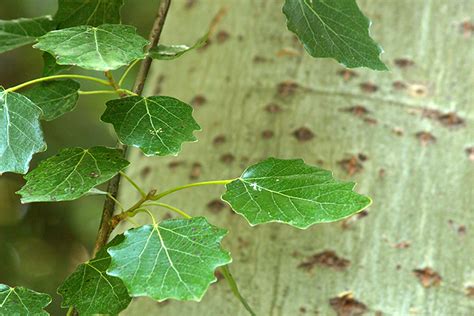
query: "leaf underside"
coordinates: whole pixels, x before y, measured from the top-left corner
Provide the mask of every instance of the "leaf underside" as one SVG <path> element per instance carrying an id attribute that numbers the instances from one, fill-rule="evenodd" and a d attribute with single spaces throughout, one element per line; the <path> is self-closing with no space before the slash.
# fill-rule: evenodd
<path id="1" fill-rule="evenodd" d="M 43 161 L 33 170 L 25 176 L 26 183 L 22 189 L 16 192 L 22 196 L 21 203 L 37 202 L 74 200 L 86 194 L 94 187 L 110 179 L 130 163 L 122 158 L 122 152 L 117 149 L 102 147 L 93 147 L 88 149 L 78 148 L 66 148 L 61 150 L 58 154 Z"/>
<path id="2" fill-rule="evenodd" d="M 104 24 L 120 24 L 121 20 L 120 15 L 120 10 L 124 3 L 124 0 L 90 0 L 86 1 L 70 0 L 58 0 L 58 10 L 54 18 L 54 19 L 57 24 L 59 29 L 82 25 L 98 26 Z"/>
<path id="3" fill-rule="evenodd" d="M 42 119 L 49 121 L 54 119 L 74 109 L 79 97 L 78 91 L 80 87 L 80 84 L 72 80 L 69 79 L 65 80 L 55 80 L 41 83 L 26 91 L 23 94 L 35 104 L 42 109 Z"/>
<path id="4" fill-rule="evenodd" d="M 1 53 L 35 42 L 37 38 L 52 30 L 54 26 L 51 17 L 47 16 L 32 18 L 22 18 L 14 20 L 0 20 L 0 53 Z"/>
<path id="5" fill-rule="evenodd" d="M 314 57 L 328 57 L 333 58 L 348 68 L 365 67 L 377 70 L 387 70 L 385 64 L 380 60 L 381 48 L 369 35 L 370 21 L 359 9 L 355 0 L 336 0 L 332 1 L 322 0 L 286 0 L 282 11 L 286 16 L 288 29 L 296 34 L 309 54 Z"/>
<path id="6" fill-rule="evenodd" d="M 192 46 L 182 45 L 167 45 L 159 44 L 149 50 L 149 56 L 154 59 L 163 60 L 170 60 L 175 59 L 190 51 L 201 47 L 205 45 L 208 39 L 209 32 L 207 34 L 198 39 Z"/>
<path id="7" fill-rule="evenodd" d="M 105 24 L 97 27 L 87 26 L 79 26 L 53 31 L 39 38 L 38 42 L 34 47 L 50 53 L 55 56 L 57 63 L 61 65 L 76 65 L 85 69 L 101 71 L 113 70 L 129 64 L 135 60 L 145 58 L 144 46 L 148 44 L 148 41 L 136 34 L 136 29 L 132 26 L 113 24 Z"/>
<path id="8" fill-rule="evenodd" d="M 0 315 L 50 315 L 43 309 L 51 303 L 51 297 L 47 294 L 35 292 L 35 291 L 22 287 L 10 287 L 4 284 L 0 284 Z"/>
<path id="9" fill-rule="evenodd" d="M 62 307 L 68 308 L 72 306 L 78 311 L 79 315 L 108 314 L 116 315 L 130 304 L 131 298 L 128 294 L 126 287 L 120 279 L 106 274 L 106 271 L 110 264 L 111 260 L 107 250 L 110 246 L 114 246 L 121 243 L 124 239 L 124 235 L 118 235 L 102 249 L 97 254 L 95 258 L 78 266 L 76 270 L 70 275 L 58 289 L 58 293 L 63 297 Z"/>
<path id="10" fill-rule="evenodd" d="M 123 280 L 131 296 L 148 296 L 159 301 L 170 299 L 199 301 L 207 290 L 210 284 L 216 281 L 214 272 L 217 267 L 230 263 L 231 259 L 229 253 L 221 249 L 220 243 L 227 231 L 213 226 L 203 216 L 190 219 L 183 219 L 165 220 L 156 226 L 148 225 L 126 231 L 124 240 L 121 244 L 109 248 L 108 252 L 113 259 L 107 273 Z"/>
<path id="11" fill-rule="evenodd" d="M 127 145 L 139 147 L 146 155 L 157 155 L 161 156 L 170 155 L 176 155 L 181 149 L 182 142 L 191 142 L 196 141 L 196 137 L 192 134 L 196 130 L 200 130 L 200 126 L 196 122 L 192 116 L 193 110 L 191 106 L 175 98 L 164 96 L 140 97 L 133 96 L 107 102 L 107 108 L 101 118 L 104 122 L 113 124 L 115 130 L 121 142 Z"/>
<path id="12" fill-rule="evenodd" d="M 4 172 L 26 173 L 29 167 L 29 163 L 33 155 L 46 149 L 46 145 L 44 141 L 39 119 L 42 114 L 41 109 L 23 95 L 12 92 L 7 93 L 4 89 L 0 87 L 0 174 Z"/>
<path id="13" fill-rule="evenodd" d="M 331 222 L 339 220 L 354 214 L 366 208 L 372 202 L 369 198 L 351 191 L 356 185 L 352 182 L 342 182 L 334 179 L 331 172 L 317 167 L 306 165 L 302 159 L 288 160 L 269 158 L 246 169 L 240 178 L 226 185 L 226 192 L 221 198 L 230 204 L 234 211 L 244 216 L 251 225 L 273 222 L 285 223 L 298 228 L 304 229 L 316 223 Z"/>

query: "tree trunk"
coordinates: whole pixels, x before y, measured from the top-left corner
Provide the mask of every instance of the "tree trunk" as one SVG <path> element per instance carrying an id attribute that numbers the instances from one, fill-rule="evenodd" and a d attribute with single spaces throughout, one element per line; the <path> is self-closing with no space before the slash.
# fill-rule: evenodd
<path id="1" fill-rule="evenodd" d="M 372 35 L 386 49 L 383 58 L 391 69 L 389 73 L 360 69 L 345 72 L 334 60 L 311 59 L 287 28 L 281 10 L 283 0 L 245 0 L 219 1 L 174 1 L 164 32 L 163 44 L 191 43 L 205 32 L 212 15 L 225 4 L 228 10 L 209 46 L 175 60 L 156 63 L 147 93 L 170 95 L 194 103 L 196 120 L 202 125 L 198 143 L 185 144 L 178 158 L 148 158 L 132 149 L 130 174 L 146 187 L 164 189 L 193 181 L 231 178 L 239 176 L 245 167 L 267 157 L 298 158 L 334 171 L 337 177 L 358 182 L 357 191 L 371 196 L 374 202 L 368 211 L 341 223 L 317 225 L 303 231 L 279 223 L 250 227 L 244 219 L 216 202 L 223 190 L 217 186 L 178 192 L 166 200 L 194 215 L 207 215 L 212 223 L 230 230 L 223 245 L 233 253 L 231 268 L 243 294 L 259 315 L 352 315 L 381 313 L 391 315 L 473 315 L 474 276 L 473 257 L 474 202 L 473 55 L 473 27 L 466 14 L 474 11 L 474 1 L 413 0 L 359 1 L 360 8 L 373 20 Z M 248 315 L 222 280 L 212 286 L 201 302 L 179 302 L 159 303 L 143 298 L 135 300 L 123 315 Z M 129 204 L 138 197 L 126 184 L 121 195 Z"/>

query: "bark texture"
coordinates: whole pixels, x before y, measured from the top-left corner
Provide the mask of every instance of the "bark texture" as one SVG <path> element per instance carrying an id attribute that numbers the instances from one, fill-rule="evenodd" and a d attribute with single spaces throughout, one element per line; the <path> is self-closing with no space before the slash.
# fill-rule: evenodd
<path id="1" fill-rule="evenodd" d="M 259 315 L 373 315 L 471 315 L 474 308 L 473 290 L 474 282 L 474 213 L 474 125 L 472 54 L 474 37 L 468 14 L 474 12 L 474 1 L 413 0 L 359 1 L 362 10 L 373 20 L 372 35 L 386 49 L 383 58 L 391 72 L 376 72 L 360 69 L 346 72 L 333 60 L 316 60 L 310 57 L 286 27 L 281 10 L 282 0 L 174 1 L 164 31 L 163 44 L 190 44 L 205 32 L 212 15 L 225 5 L 228 11 L 208 46 L 174 61 L 156 62 L 148 92 L 173 96 L 194 103 L 196 118 L 204 130 L 197 134 L 199 143 L 185 144 L 180 156 L 171 158 L 149 158 L 132 149 L 130 174 L 146 187 L 164 189 L 192 181 L 238 177 L 246 166 L 269 156 L 285 158 L 303 157 L 306 162 L 333 170 L 338 177 L 358 182 L 357 190 L 372 197 L 374 201 L 368 212 L 341 223 L 318 225 L 304 231 L 282 225 L 272 224 L 250 228 L 246 221 L 218 202 L 222 187 L 205 187 L 176 193 L 165 200 L 195 215 L 205 214 L 213 224 L 230 229 L 223 245 L 232 252 L 234 261 L 230 266 L 243 294 Z M 212 285 L 201 303 L 181 302 L 158 303 L 143 298 L 135 300 L 123 315 L 248 315 L 232 294 L 224 280 Z M 139 196 L 124 183 L 122 198 L 130 203 Z"/>

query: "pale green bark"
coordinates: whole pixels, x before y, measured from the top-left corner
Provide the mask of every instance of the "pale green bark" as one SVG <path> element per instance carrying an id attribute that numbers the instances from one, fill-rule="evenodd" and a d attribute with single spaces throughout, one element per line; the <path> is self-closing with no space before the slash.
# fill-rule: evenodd
<path id="1" fill-rule="evenodd" d="M 473 83 L 472 61 L 473 36 L 461 31 L 461 24 L 474 10 L 473 1 L 412 0 L 360 1 L 361 8 L 373 21 L 372 34 L 385 48 L 383 59 L 391 69 L 390 73 L 356 69 L 358 76 L 346 82 L 337 72 L 343 68 L 331 60 L 315 60 L 307 55 L 288 32 L 281 12 L 282 0 L 223 1 L 198 1 L 192 9 L 186 9 L 182 0 L 174 3 L 165 29 L 164 44 L 191 43 L 204 32 L 211 17 L 224 2 L 230 10 L 217 29 L 227 31 L 231 36 L 221 44 L 214 38 L 210 46 L 199 52 L 192 52 L 177 60 L 156 63 L 154 80 L 163 75 L 160 86 L 162 94 L 190 101 L 195 95 L 203 95 L 208 102 L 195 110 L 195 117 L 203 128 L 198 143 L 186 144 L 178 158 L 146 158 L 132 150 L 130 174 L 147 187 L 167 188 L 188 182 L 193 162 L 201 162 L 202 170 L 199 180 L 232 178 L 239 175 L 246 165 L 269 156 L 305 158 L 306 162 L 334 170 L 338 177 L 358 181 L 357 191 L 372 196 L 374 202 L 367 216 L 354 222 L 345 230 L 340 223 L 314 226 L 305 231 L 278 224 L 272 224 L 251 228 L 244 219 L 226 210 L 216 215 L 205 208 L 208 202 L 218 197 L 222 190 L 218 186 L 177 193 L 165 200 L 195 215 L 207 215 L 212 223 L 230 230 L 224 246 L 231 250 L 234 260 L 231 267 L 243 293 L 259 315 L 299 315 L 303 306 L 308 314 L 335 315 L 328 301 L 343 291 L 352 291 L 355 298 L 367 306 L 369 315 L 379 311 L 389 315 L 467 315 L 474 309 L 474 300 L 465 294 L 465 287 L 474 282 L 473 249 L 474 162 L 469 159 L 464 149 L 474 145 Z M 136 299 L 123 315 L 246 315 L 245 310 L 232 295 L 225 281 L 213 285 L 201 303 L 192 302 L 160 304 L 147 299 Z M 311 274 L 297 266 L 306 258 L 324 250 L 332 250 L 352 263 L 346 270 L 340 271 L 317 265 Z M 421 108 L 455 112 L 466 121 L 460 128 L 446 128 L 438 120 L 422 117 Z M 411 270 L 430 267 L 442 276 L 441 286 L 424 288 Z M 367 155 L 362 171 L 351 177 L 336 162 L 359 153 Z M 362 104 L 371 112 L 365 116 L 377 120 L 376 124 L 368 123 L 361 118 L 340 109 Z M 300 86 L 292 96 L 280 97 L 276 85 L 289 79 Z M 302 125 L 309 128 L 317 135 L 308 142 L 298 142 L 291 133 Z M 414 135 L 426 130 L 436 137 L 435 143 L 423 147 Z M 394 65 L 394 58 L 411 58 L 416 65 L 402 69 Z M 371 93 L 362 92 L 358 84 L 371 81 L 378 86 L 378 91 Z M 284 111 L 272 114 L 263 110 L 268 103 L 278 103 Z M 237 159 L 231 164 L 221 163 L 220 155 L 231 152 Z M 137 197 L 127 185 L 121 197 L 130 202 Z M 214 136 L 223 134 L 228 140 L 219 147 L 213 145 Z M 412 88 L 397 91 L 391 84 L 400 80 Z M 426 87 L 427 96 L 415 96 L 416 84 Z M 272 130 L 276 135 L 265 141 L 261 136 L 262 130 Z M 286 48 L 298 55 L 279 57 L 278 52 Z M 167 168 L 170 161 L 184 161 L 175 169 Z M 408 241 L 409 248 L 397 249 L 395 244 Z M 153 171 L 143 178 L 141 173 L 147 166 Z M 403 130 L 403 136 L 397 136 L 393 129 Z"/>

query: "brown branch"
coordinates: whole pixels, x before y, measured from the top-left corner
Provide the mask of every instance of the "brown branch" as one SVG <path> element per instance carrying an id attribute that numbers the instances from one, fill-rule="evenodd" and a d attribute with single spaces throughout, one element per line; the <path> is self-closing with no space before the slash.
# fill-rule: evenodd
<path id="1" fill-rule="evenodd" d="M 115 208 L 115 203 L 113 199 L 107 197 L 104 203 L 101 221 L 93 252 L 93 257 L 107 243 L 113 228 L 111 221 Z M 161 0 L 159 5 L 158 12 L 149 36 L 150 43 L 147 48 L 147 51 L 158 44 L 163 27 L 172 0 Z M 149 56 L 142 63 L 136 78 L 133 91 L 136 95 L 141 95 L 151 66 L 152 60 Z M 107 192 L 115 198 L 117 197 L 120 184 L 120 175 L 118 175 L 110 180 L 108 185 Z M 117 148 L 123 150 L 123 155 L 125 158 L 128 147 L 118 142 Z"/>

